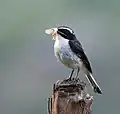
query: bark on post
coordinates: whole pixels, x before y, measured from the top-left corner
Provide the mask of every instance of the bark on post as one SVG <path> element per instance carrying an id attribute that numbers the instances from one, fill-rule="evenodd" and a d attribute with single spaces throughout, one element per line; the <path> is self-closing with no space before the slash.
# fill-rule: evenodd
<path id="1" fill-rule="evenodd" d="M 68 80 L 57 81 L 56 84 L 53 85 L 53 90 L 52 95 L 48 100 L 48 113 L 51 114 L 91 114 L 91 106 L 93 99 L 93 97 L 89 95 L 86 91 L 85 86 L 86 88 L 86 84 L 85 83 L 80 81 L 80 79 L 74 79 L 70 81 Z"/>

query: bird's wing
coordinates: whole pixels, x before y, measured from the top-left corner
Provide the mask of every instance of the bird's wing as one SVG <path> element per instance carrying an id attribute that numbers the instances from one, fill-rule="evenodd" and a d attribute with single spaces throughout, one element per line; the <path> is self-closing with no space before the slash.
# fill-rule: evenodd
<path id="1" fill-rule="evenodd" d="M 90 73 L 92 73 L 92 69 L 89 62 L 87 57 L 86 54 L 85 54 L 83 49 L 82 46 L 78 40 L 69 40 L 69 44 L 72 51 L 80 58 L 87 69 Z"/>

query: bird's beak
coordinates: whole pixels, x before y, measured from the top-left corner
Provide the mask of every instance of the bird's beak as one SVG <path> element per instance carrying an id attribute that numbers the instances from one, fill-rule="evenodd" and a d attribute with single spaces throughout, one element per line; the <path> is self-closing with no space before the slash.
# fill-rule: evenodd
<path id="1" fill-rule="evenodd" d="M 52 35 L 53 40 L 55 40 L 57 34 L 57 30 L 59 29 L 56 28 L 50 28 L 52 29 L 47 29 L 46 28 L 45 33 L 48 34 Z"/>

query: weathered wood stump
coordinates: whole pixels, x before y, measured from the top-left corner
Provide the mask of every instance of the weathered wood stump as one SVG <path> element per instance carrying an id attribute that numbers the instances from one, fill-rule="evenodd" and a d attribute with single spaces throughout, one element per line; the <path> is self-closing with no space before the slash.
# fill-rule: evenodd
<path id="1" fill-rule="evenodd" d="M 80 81 L 80 79 L 74 79 L 70 80 L 67 80 L 57 81 L 56 84 L 53 85 L 53 90 L 52 95 L 48 100 L 48 113 L 51 114 L 91 114 L 91 105 L 93 100 L 93 96 L 90 96 L 87 92 L 85 86 L 86 88 L 86 84 L 85 83 Z"/>

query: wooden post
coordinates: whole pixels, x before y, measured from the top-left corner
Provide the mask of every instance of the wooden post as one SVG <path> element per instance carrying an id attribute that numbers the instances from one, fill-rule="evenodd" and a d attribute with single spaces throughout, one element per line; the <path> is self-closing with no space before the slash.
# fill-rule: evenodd
<path id="1" fill-rule="evenodd" d="M 86 85 L 85 83 L 80 81 L 80 79 L 73 79 L 70 81 L 71 80 L 67 80 L 57 81 L 56 84 L 53 85 L 53 90 L 52 95 L 48 100 L 48 113 L 51 114 L 91 114 L 91 105 L 93 100 L 93 96 L 91 96 L 87 93 L 86 88 L 85 90 Z"/>

